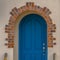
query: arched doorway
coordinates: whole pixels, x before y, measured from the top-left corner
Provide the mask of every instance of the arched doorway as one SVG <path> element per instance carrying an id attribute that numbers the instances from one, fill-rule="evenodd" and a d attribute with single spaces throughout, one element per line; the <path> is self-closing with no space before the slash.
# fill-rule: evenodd
<path id="1" fill-rule="evenodd" d="M 18 53 L 18 57 L 19 59 L 17 60 L 47 60 L 48 54 L 47 56 L 48 52 L 47 54 L 48 50 L 47 47 L 48 49 L 47 42 L 47 24 L 43 17 L 40 16 L 36 14 L 29 14 L 25 16 L 24 16 L 20 22 L 19 25 L 19 39 L 18 43 L 19 41 L 18 46 L 19 46 Z"/>
<path id="2" fill-rule="evenodd" d="M 4 44 L 9 48 L 14 48 L 12 50 L 13 51 L 13 58 L 14 60 L 18 60 L 18 58 L 20 59 L 22 59 L 22 58 L 19 58 L 19 57 L 21 57 L 21 54 L 24 54 L 22 52 L 24 52 L 23 49 L 21 49 L 21 47 L 23 48 L 24 45 L 20 41 L 23 41 L 24 42 L 24 39 L 22 39 L 23 36 L 25 36 L 24 34 L 26 33 L 26 36 L 28 35 L 28 37 L 25 37 L 27 39 L 27 41 L 25 42 L 25 45 L 26 43 L 28 41 L 28 42 L 32 40 L 33 42 L 29 42 L 33 44 L 30 46 L 29 44 L 28 46 L 25 47 L 29 47 L 30 46 L 31 47 L 31 46 L 35 46 L 38 47 L 39 49 L 36 50 L 34 50 L 34 52 L 33 52 L 33 49 L 30 49 L 30 52 L 31 52 L 30 56 L 34 60 L 34 58 L 36 56 L 36 59 L 35 60 L 37 59 L 40 60 L 41 58 L 42 60 L 47 60 L 47 58 L 49 54 L 47 53 L 48 52 L 48 49 L 47 48 L 53 48 L 54 45 L 56 45 L 53 43 L 53 40 L 56 40 L 56 38 L 53 37 L 53 32 L 56 32 L 56 25 L 55 24 L 53 24 L 52 19 L 50 18 L 51 11 L 47 7 L 44 7 L 42 8 L 42 7 L 35 5 L 34 2 L 27 2 L 26 5 L 22 6 L 22 7 L 16 8 L 15 6 L 10 13 L 12 15 L 10 16 L 8 25 L 5 26 L 5 32 L 8 33 L 8 37 L 6 38 L 6 41 L 9 41 L 7 43 Z M 25 59 L 25 60 L 27 59 L 28 60 L 29 57 L 29 55 L 28 55 L 28 58 Z M 20 37 L 21 36 L 21 39 L 20 38 L 18 38 L 18 36 Z M 22 35 L 19 34 L 21 32 Z M 30 38 L 29 40 L 28 40 L 28 37 Z M 36 43 L 34 41 L 38 41 Z M 40 45 L 41 45 L 41 48 L 40 48 Z M 41 51 L 41 54 L 40 54 L 40 51 Z M 46 51 L 43 53 L 43 51 Z M 31 56 L 33 55 L 33 58 Z M 29 17 L 28 19 L 27 17 Z M 20 31 L 18 32 L 18 30 Z M 30 34 L 28 35 L 28 33 Z M 41 44 L 39 44 L 40 42 Z M 38 55 L 37 53 L 39 53 Z M 18 57 L 18 55 L 20 56 Z M 22 55 L 22 57 L 24 56 Z M 26 16 L 24 17 L 24 16 Z M 35 16 L 33 17 L 33 16 Z M 34 19 L 32 20 L 32 19 Z M 19 23 L 21 23 L 19 24 Z M 25 26 L 24 25 L 25 24 Z M 18 26 L 20 26 L 18 27 Z M 35 27 L 35 26 L 37 26 Z M 30 29 L 30 28 L 32 28 Z M 21 29 L 21 31 L 20 30 Z M 24 29 L 26 29 L 24 30 Z M 28 31 L 26 32 L 26 31 Z M 34 40 L 34 39 L 36 39 Z M 18 40 L 20 40 L 18 41 Z M 18 43 L 19 42 L 19 44 Z M 47 46 L 47 45 L 49 45 Z M 18 47 L 18 46 L 20 46 Z M 40 58 L 40 57 L 42 57 Z M 43 57 L 45 57 L 43 58 Z M 32 17 L 32 18 L 31 17 Z M 24 18 L 25 18 L 25 19 Z M 22 31 L 22 32 L 21 31 Z M 23 33 L 24 32 L 24 33 Z M 30 33 L 29 32 L 30 32 Z M 41 33 L 41 34 L 40 33 Z M 31 34 L 31 35 L 30 35 Z M 31 37 L 31 38 L 30 37 Z M 42 38 L 42 39 L 41 39 Z M 44 41 L 45 41 L 45 42 Z M 44 43 L 43 42 L 44 42 Z M 20 43 L 21 43 L 21 44 Z M 38 43 L 38 44 L 37 43 Z M 36 44 L 37 44 L 37 45 Z M 35 47 L 34 47 L 35 48 Z M 19 48 L 19 49 L 18 49 Z M 20 49 L 21 49 L 21 50 Z M 40 50 L 39 49 L 40 49 Z M 39 51 L 38 50 L 39 50 Z M 21 52 L 21 53 L 20 53 Z M 36 53 L 37 52 L 37 53 Z M 48 55 L 47 55 L 48 54 Z M 27 56 L 27 55 L 26 55 Z M 39 58 L 39 59 L 38 58 Z"/>

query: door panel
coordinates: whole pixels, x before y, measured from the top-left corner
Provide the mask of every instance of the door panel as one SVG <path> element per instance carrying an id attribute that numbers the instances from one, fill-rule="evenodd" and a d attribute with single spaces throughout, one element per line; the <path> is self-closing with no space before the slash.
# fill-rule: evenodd
<path id="1" fill-rule="evenodd" d="M 19 55 L 18 59 L 19 57 L 19 60 L 47 60 L 47 50 L 48 52 L 47 47 L 47 25 L 44 19 L 40 16 L 36 14 L 30 14 L 26 16 L 21 20 L 21 21 L 19 25 L 19 50 L 18 48 L 19 52 L 18 50 Z"/>

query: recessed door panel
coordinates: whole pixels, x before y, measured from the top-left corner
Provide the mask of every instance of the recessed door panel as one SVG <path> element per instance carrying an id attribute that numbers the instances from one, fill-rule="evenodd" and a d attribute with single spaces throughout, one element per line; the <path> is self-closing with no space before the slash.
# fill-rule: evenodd
<path id="1" fill-rule="evenodd" d="M 26 16 L 21 20 L 21 22 L 19 24 L 19 41 L 18 45 L 19 47 L 18 51 L 19 57 L 18 56 L 19 60 L 47 60 L 47 55 L 48 57 L 47 53 L 48 49 L 47 48 L 47 25 L 44 19 L 40 16 L 36 14 L 30 14 Z"/>

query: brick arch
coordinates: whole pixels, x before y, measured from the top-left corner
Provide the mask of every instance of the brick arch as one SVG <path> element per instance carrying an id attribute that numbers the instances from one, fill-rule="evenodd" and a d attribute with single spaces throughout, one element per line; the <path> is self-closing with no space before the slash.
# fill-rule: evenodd
<path id="1" fill-rule="evenodd" d="M 4 44 L 7 46 L 9 47 L 7 48 L 13 48 L 14 47 L 14 43 L 15 31 L 14 33 L 15 29 L 15 25 L 19 19 L 17 18 L 21 18 L 19 17 L 24 15 L 22 14 L 27 14 L 34 13 L 39 15 L 43 17 L 45 20 L 47 24 L 47 33 L 48 37 L 47 35 L 48 43 L 48 47 L 53 47 L 53 45 L 57 44 L 52 42 L 54 41 L 52 40 L 56 40 L 57 39 L 53 37 L 53 32 L 57 31 L 56 30 L 56 26 L 57 25 L 53 24 L 52 20 L 49 15 L 51 14 L 51 12 L 47 7 L 41 8 L 41 7 L 34 4 L 34 2 L 27 2 L 26 5 L 19 8 L 14 7 L 10 13 L 11 15 L 9 19 L 9 21 L 8 25 L 5 26 L 5 32 L 8 33 L 8 38 L 7 36 L 6 41 L 7 41 L 9 42 Z"/>

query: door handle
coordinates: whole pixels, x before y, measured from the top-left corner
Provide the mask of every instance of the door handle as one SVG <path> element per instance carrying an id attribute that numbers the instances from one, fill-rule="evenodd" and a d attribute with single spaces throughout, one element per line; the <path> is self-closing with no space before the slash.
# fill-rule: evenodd
<path id="1" fill-rule="evenodd" d="M 45 43 L 43 43 L 43 55 L 45 55 L 45 51 L 46 47 L 45 48 Z"/>
<path id="2" fill-rule="evenodd" d="M 43 43 L 43 46 L 45 46 L 45 43 Z"/>
<path id="3" fill-rule="evenodd" d="M 45 47 L 45 43 L 43 43 L 43 50 L 47 49 Z"/>

